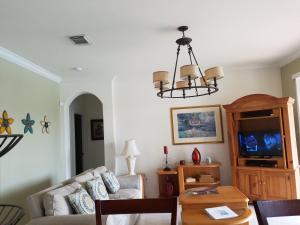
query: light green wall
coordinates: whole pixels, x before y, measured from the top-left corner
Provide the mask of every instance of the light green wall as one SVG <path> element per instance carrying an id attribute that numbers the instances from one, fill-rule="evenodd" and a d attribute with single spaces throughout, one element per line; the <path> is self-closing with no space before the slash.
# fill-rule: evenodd
<path id="1" fill-rule="evenodd" d="M 282 67 L 281 70 L 282 85 L 283 91 L 283 96 L 290 96 L 294 98 L 296 98 L 296 87 L 295 80 L 292 79 L 292 76 L 297 73 L 300 72 L 300 58 Z"/>
<path id="2" fill-rule="evenodd" d="M 281 68 L 281 72 L 282 86 L 283 96 L 288 96 L 292 97 L 296 100 L 294 106 L 295 125 L 296 127 L 296 135 L 297 139 L 298 151 L 300 154 L 300 141 L 299 137 L 300 133 L 299 128 L 299 121 L 297 103 L 299 100 L 298 98 L 297 100 L 296 80 L 291 78 L 293 75 L 300 72 L 300 58 L 299 58 L 286 65 Z"/>
<path id="3" fill-rule="evenodd" d="M 0 159 L 0 203 L 6 203 L 17 204 L 26 207 L 25 200 L 27 196 L 51 185 L 56 182 L 59 174 L 58 165 L 60 162 L 58 157 L 59 153 L 59 136 L 59 85 L 42 77 L 36 75 L 31 72 L 20 67 L 0 59 L 0 118 L 4 109 L 8 111 L 9 116 L 15 119 L 12 128 L 13 133 L 23 133 L 24 126 L 21 122 L 28 112 L 35 121 L 33 134 L 27 133 L 14 149 Z M 42 134 L 40 122 L 43 118 L 45 114 L 51 122 L 50 134 Z M 21 223 L 24 224 L 28 219 L 28 213 Z"/>

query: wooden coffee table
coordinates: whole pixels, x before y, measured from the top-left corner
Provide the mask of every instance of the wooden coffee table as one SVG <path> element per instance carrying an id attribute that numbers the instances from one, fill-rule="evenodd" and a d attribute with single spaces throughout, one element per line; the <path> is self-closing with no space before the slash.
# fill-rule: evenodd
<path id="1" fill-rule="evenodd" d="M 218 194 L 200 195 L 187 195 L 185 192 L 180 194 L 179 200 L 182 207 L 182 225 L 208 225 L 212 224 L 219 225 L 226 225 L 237 224 L 248 225 L 252 214 L 251 210 L 248 207 L 248 203 L 249 199 L 235 187 L 229 186 L 220 186 L 216 188 Z M 220 206 L 224 206 L 224 205 L 229 207 L 239 215 L 239 217 L 229 219 L 215 220 L 211 218 L 205 213 L 204 209 L 207 208 Z"/>

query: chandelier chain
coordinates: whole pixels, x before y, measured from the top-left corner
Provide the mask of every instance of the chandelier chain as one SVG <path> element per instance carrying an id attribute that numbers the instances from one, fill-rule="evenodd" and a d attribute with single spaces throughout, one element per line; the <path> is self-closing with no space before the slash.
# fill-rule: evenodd
<path id="1" fill-rule="evenodd" d="M 173 93 L 175 81 L 176 74 L 178 61 L 180 50 L 180 45 L 178 45 L 176 56 L 175 68 L 174 71 L 172 85 L 171 94 L 170 92 L 172 98 L 173 94 Z"/>
<path id="2" fill-rule="evenodd" d="M 188 47 L 190 50 L 196 64 L 200 73 L 201 77 L 202 77 L 206 87 L 207 85 L 208 87 L 207 81 L 206 83 L 206 79 L 205 79 L 200 67 L 196 58 L 192 49 L 191 45 L 189 43 Z"/>

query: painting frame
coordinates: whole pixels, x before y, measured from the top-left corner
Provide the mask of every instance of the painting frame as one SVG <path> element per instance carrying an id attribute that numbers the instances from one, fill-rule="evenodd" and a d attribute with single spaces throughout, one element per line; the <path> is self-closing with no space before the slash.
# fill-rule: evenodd
<path id="1" fill-rule="evenodd" d="M 206 143 L 224 143 L 223 125 L 221 105 L 206 105 L 202 106 L 175 107 L 170 108 L 171 127 L 172 135 L 172 139 L 173 145 L 195 144 Z M 185 128 L 186 125 L 182 125 L 183 121 L 189 120 L 191 116 L 195 116 L 197 117 L 196 122 L 192 128 L 186 129 Z M 204 127 L 206 123 L 209 130 L 201 130 L 201 121 L 200 117 L 203 117 L 206 122 L 204 122 Z"/>
<path id="2" fill-rule="evenodd" d="M 90 121 L 91 127 L 91 140 L 104 140 L 104 132 L 103 119 L 93 119 Z"/>

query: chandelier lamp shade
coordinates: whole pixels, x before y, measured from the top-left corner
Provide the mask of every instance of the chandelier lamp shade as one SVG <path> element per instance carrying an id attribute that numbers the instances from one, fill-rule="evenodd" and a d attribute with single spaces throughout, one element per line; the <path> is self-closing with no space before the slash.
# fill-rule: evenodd
<path id="1" fill-rule="evenodd" d="M 173 78 L 170 83 L 170 76 L 168 71 L 159 71 L 153 72 L 153 78 L 154 88 L 158 90 L 157 96 L 163 98 L 186 98 L 195 97 L 213 94 L 219 90 L 217 83 L 217 80 L 224 77 L 223 69 L 219 66 L 207 69 L 203 73 L 200 67 L 193 51 L 191 44 L 192 39 L 185 36 L 185 32 L 189 28 L 186 26 L 181 26 L 177 28 L 182 33 L 182 37 L 176 40 L 177 45 L 178 44 L 176 56 L 175 66 L 173 74 Z M 176 76 L 178 69 L 178 63 L 180 51 L 184 47 L 188 48 L 187 49 L 189 64 L 181 66 L 179 71 L 180 75 L 179 79 L 176 81 Z"/>
<path id="2" fill-rule="evenodd" d="M 140 153 L 136 144 L 136 141 L 132 139 L 131 140 L 127 140 L 125 144 L 124 151 L 123 149 L 122 155 L 126 157 L 127 163 L 127 165 L 129 173 L 128 175 L 135 175 L 135 168 L 136 156 L 140 155 Z"/>

